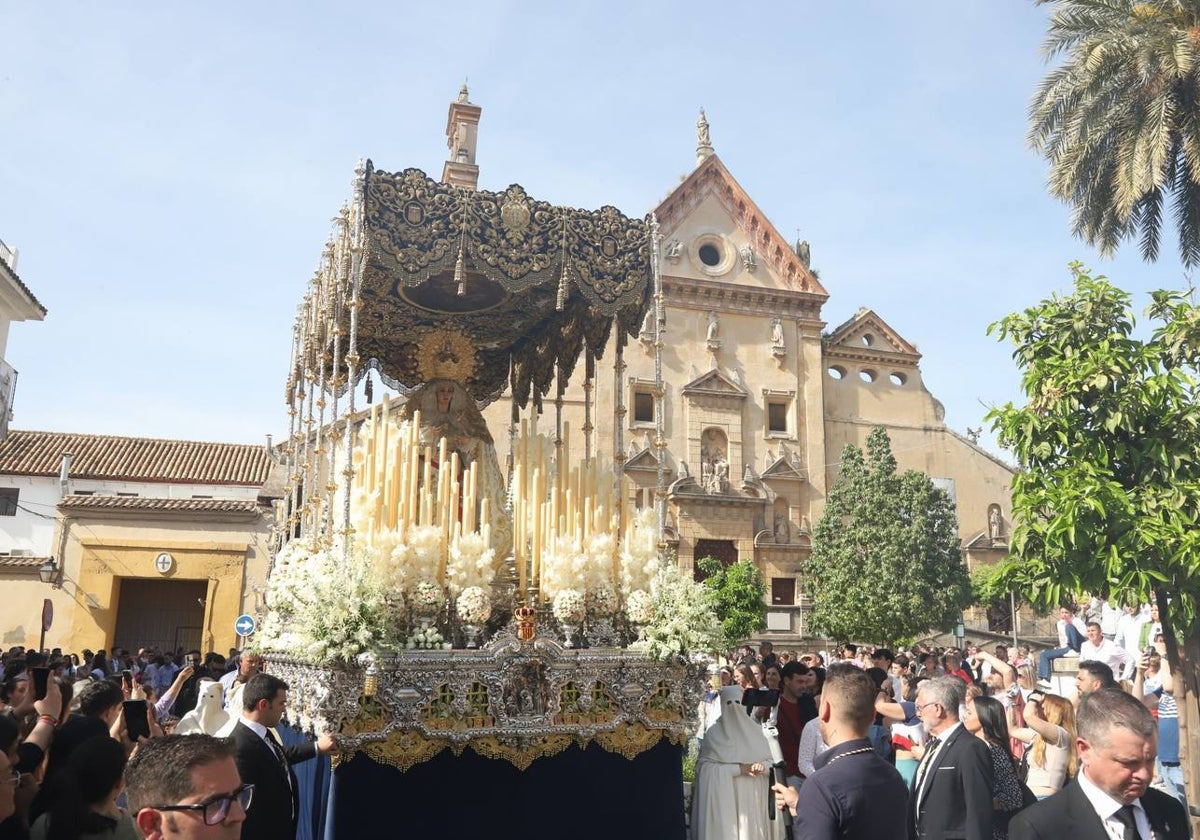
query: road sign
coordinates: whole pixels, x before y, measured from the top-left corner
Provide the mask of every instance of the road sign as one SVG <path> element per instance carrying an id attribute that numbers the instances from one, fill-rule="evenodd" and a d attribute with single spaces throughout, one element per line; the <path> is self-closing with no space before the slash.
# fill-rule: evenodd
<path id="1" fill-rule="evenodd" d="M 235 632 L 240 636 L 249 636 L 256 630 L 256 623 L 253 617 L 248 614 L 243 614 L 236 619 L 235 624 Z"/>
<path id="2" fill-rule="evenodd" d="M 53 604 L 50 598 L 44 599 L 42 614 L 42 632 L 48 631 L 52 628 L 53 614 Z"/>

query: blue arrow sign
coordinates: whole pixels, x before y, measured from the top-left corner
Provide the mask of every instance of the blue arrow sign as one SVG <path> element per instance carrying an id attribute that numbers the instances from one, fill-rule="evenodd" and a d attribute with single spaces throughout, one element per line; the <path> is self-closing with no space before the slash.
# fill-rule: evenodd
<path id="1" fill-rule="evenodd" d="M 256 623 L 253 617 L 247 614 L 242 614 L 235 622 L 235 630 L 238 635 L 243 636 L 249 636 L 256 630 Z"/>

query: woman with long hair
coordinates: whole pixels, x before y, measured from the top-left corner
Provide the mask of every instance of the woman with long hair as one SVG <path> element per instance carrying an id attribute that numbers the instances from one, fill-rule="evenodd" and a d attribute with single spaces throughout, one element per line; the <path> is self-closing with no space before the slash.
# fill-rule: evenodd
<path id="1" fill-rule="evenodd" d="M 916 707 L 916 693 L 919 686 L 926 678 L 908 674 L 901 675 L 902 697 L 894 698 L 886 695 L 887 684 L 877 697 L 875 705 L 876 712 L 889 722 L 895 751 L 895 766 L 907 784 L 911 785 L 920 761 L 913 753 L 913 748 L 925 744 L 926 734 Z"/>
<path id="2" fill-rule="evenodd" d="M 49 808 L 31 827 L 30 840 L 138 840 L 139 832 L 130 817 L 119 810 L 115 801 L 124 789 L 123 775 L 126 759 L 124 747 L 114 739 L 106 737 L 94 737 L 83 742 L 73 751 L 62 770 L 56 774 L 48 792 Z"/>
<path id="3" fill-rule="evenodd" d="M 1024 760 L 1028 768 L 1025 783 L 1040 800 L 1057 792 L 1078 772 L 1079 761 L 1075 746 L 1076 736 L 1074 710 L 1068 699 L 1052 694 L 1043 695 L 1040 691 L 1030 694 L 1025 707 L 1026 726 L 1012 731 L 1012 736 L 1029 745 Z"/>
<path id="4" fill-rule="evenodd" d="M 964 727 L 987 745 L 991 757 L 993 772 L 993 821 L 992 832 L 993 840 L 1007 840 L 1008 826 L 1011 816 L 1023 806 L 1023 792 L 1016 774 L 1016 766 L 1009 748 L 1010 737 L 1007 722 L 1006 712 L 1002 703 L 991 697 L 977 696 L 967 700 Z"/>

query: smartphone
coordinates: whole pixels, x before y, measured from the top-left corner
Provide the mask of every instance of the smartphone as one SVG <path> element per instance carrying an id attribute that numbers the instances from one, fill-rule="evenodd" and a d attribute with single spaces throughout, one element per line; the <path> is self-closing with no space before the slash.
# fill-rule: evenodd
<path id="1" fill-rule="evenodd" d="M 1156 647 L 1152 645 L 1148 645 L 1143 652 L 1143 655 L 1147 657 L 1157 655 L 1158 652 Z"/>
<path id="2" fill-rule="evenodd" d="M 36 667 L 31 669 L 35 691 L 35 700 L 43 700 L 47 695 L 50 669 L 46 667 Z"/>
<path id="3" fill-rule="evenodd" d="M 150 738 L 150 731 L 147 716 L 147 702 L 143 700 L 129 700 L 123 702 L 123 714 L 128 737 L 132 742 L 136 743 L 140 737 Z"/>

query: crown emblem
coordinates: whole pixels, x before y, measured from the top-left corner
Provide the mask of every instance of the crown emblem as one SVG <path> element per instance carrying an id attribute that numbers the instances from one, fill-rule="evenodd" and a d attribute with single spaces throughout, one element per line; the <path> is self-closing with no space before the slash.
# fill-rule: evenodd
<path id="1" fill-rule="evenodd" d="M 536 637 L 536 612 L 532 607 L 524 606 L 514 610 L 514 617 L 517 623 L 517 637 L 520 642 L 530 642 Z"/>

